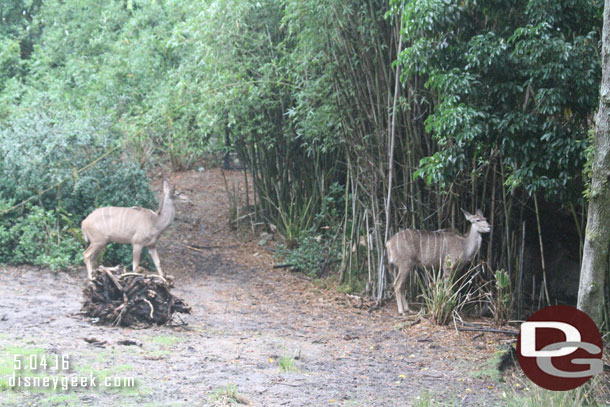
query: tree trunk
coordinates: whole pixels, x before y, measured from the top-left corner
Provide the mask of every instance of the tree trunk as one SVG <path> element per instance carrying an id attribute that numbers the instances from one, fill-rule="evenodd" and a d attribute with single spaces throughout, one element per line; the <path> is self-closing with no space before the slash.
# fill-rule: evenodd
<path id="1" fill-rule="evenodd" d="M 586 313 L 601 327 L 603 320 L 603 311 L 606 304 L 604 296 L 605 287 L 609 264 L 610 234 L 610 0 L 605 0 L 603 32 L 602 37 L 602 78 L 600 90 L 600 100 L 596 123 L 595 136 L 595 153 L 592 171 L 591 189 L 580 280 L 578 300 L 578 308 Z"/>

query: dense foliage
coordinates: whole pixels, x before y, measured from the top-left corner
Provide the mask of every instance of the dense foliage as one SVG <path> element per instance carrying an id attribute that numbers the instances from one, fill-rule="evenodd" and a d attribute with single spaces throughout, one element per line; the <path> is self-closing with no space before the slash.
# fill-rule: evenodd
<path id="1" fill-rule="evenodd" d="M 96 207 L 105 205 L 154 207 L 154 197 L 150 189 L 146 173 L 140 166 L 130 160 L 122 159 L 118 149 L 112 147 L 115 140 L 110 124 L 104 121 L 98 122 L 80 117 L 74 113 L 52 113 L 39 107 L 20 116 L 13 116 L 13 121 L 0 127 L 0 154 L 3 158 L 0 164 L 0 263 L 28 263 L 60 268 L 80 262 L 83 246 L 79 222 Z M 125 247 L 110 250 L 105 256 L 106 261 L 126 261 L 127 252 Z"/>
<path id="2" fill-rule="evenodd" d="M 494 227 L 481 252 L 492 280 L 494 270 L 505 269 L 516 292 L 527 286 L 539 289 L 546 273 L 543 251 L 561 244 L 578 248 L 583 236 L 583 192 L 586 186 L 588 136 L 598 96 L 600 73 L 599 47 L 602 3 L 598 0 L 482 0 L 348 0 L 110 0 L 8 0 L 0 5 L 0 124 L 4 137 L 39 137 L 39 146 L 72 145 L 75 159 L 70 163 L 46 156 L 40 173 L 3 163 L 2 171 L 15 171 L 0 189 L 5 207 L 70 176 L 72 170 L 119 144 L 125 155 L 115 155 L 40 198 L 29 203 L 47 210 L 39 216 L 57 219 L 65 213 L 71 227 L 86 209 L 114 195 L 94 188 L 105 165 L 125 166 L 124 178 L 141 180 L 139 165 L 163 158 L 175 169 L 190 168 L 205 152 L 236 149 L 251 175 L 256 217 L 276 227 L 291 247 L 320 235 L 339 244 L 341 277 L 344 283 L 363 282 L 368 293 L 382 300 L 393 277 L 385 272 L 384 241 L 400 227 L 435 228 L 466 226 L 458 208 L 482 209 Z M 24 144 L 6 144 L 3 154 L 18 154 Z M 530 275 L 523 275 L 529 258 Z M 14 226 L 23 220 L 11 217 Z M 137 164 L 124 160 L 133 156 Z"/>
<path id="3" fill-rule="evenodd" d="M 457 3 L 438 0 L 408 2 L 404 4 L 405 35 L 411 43 L 400 55 L 400 61 L 405 67 L 404 83 L 417 75 L 423 80 L 426 91 L 418 94 L 434 109 L 426 119 L 426 130 L 433 135 L 441 150 L 423 161 L 420 171 L 429 181 L 450 182 L 462 172 L 478 171 L 498 155 L 506 171 L 506 184 L 512 188 L 522 187 L 529 193 L 539 190 L 550 196 L 565 200 L 578 198 L 582 191 L 581 171 L 585 160 L 584 151 L 592 113 L 596 107 L 600 74 L 600 60 L 597 56 L 601 23 L 601 3 L 593 1 L 469 1 Z"/>

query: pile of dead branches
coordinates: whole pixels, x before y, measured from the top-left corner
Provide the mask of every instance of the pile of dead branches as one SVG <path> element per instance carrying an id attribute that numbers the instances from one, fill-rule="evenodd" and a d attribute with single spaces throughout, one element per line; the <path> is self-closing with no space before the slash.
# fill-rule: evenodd
<path id="1" fill-rule="evenodd" d="M 191 309 L 184 301 L 171 294 L 170 289 L 173 285 L 172 281 L 161 277 L 155 274 L 126 273 L 119 267 L 108 268 L 101 266 L 95 271 L 93 281 L 83 289 L 84 301 L 81 311 L 84 315 L 92 318 L 97 323 L 118 326 L 149 325 L 154 324 L 161 325 L 170 321 L 174 312 L 190 313 Z"/>

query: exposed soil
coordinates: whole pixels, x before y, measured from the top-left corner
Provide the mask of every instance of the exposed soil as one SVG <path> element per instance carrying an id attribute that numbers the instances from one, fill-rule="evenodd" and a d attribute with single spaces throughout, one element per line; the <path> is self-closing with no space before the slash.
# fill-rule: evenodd
<path id="1" fill-rule="evenodd" d="M 409 406 L 426 394 L 454 405 L 475 406 L 495 405 L 502 397 L 498 382 L 484 374 L 495 369 L 489 362 L 499 343 L 511 338 L 494 334 L 459 333 L 450 327 L 437 327 L 415 317 L 399 317 L 394 302 L 370 313 L 350 297 L 335 290 L 323 288 L 300 274 L 284 269 L 272 270 L 273 259 L 267 247 L 258 246 L 258 236 L 247 243 L 227 226 L 228 203 L 220 170 L 174 174 L 171 180 L 184 199 L 176 199 L 177 214 L 175 222 L 161 238 L 158 247 L 165 273 L 175 276 L 175 288 L 172 292 L 192 307 L 192 314 L 176 317 L 173 325 L 138 329 L 98 326 L 79 314 L 86 275 L 84 266 L 72 273 L 22 267 L 0 268 L 0 352 L 5 366 L 0 365 L 0 375 L 10 374 L 14 356 L 27 351 L 47 355 L 69 356 L 71 368 L 76 374 L 136 378 L 136 389 L 78 388 L 67 391 L 44 391 L 29 389 L 2 389 L 0 377 L 0 406 L 58 406 L 62 405 L 127 406 L 191 406 L 232 405 L 221 397 L 221 390 L 234 387 L 239 402 L 261 406 Z M 229 172 L 229 183 L 242 181 L 240 172 Z M 282 371 L 279 359 L 289 371 Z M 43 370 L 42 375 L 57 375 Z"/>

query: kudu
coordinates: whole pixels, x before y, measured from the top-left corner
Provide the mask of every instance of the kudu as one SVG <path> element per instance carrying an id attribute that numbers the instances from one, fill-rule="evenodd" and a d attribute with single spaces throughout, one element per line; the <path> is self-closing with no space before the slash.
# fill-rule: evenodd
<path id="1" fill-rule="evenodd" d="M 482 240 L 481 233 L 488 233 L 492 229 L 479 209 L 474 215 L 462 210 L 467 220 L 471 222 L 470 232 L 464 237 L 453 231 L 445 230 L 431 231 L 407 229 L 396 233 L 386 244 L 387 253 L 390 267 L 398 267 L 398 274 L 393 285 L 395 292 L 398 308 L 400 314 L 410 310 L 403 290 L 408 276 L 414 267 L 435 267 L 446 268 L 445 273 L 470 261 L 479 250 Z"/>
<path id="2" fill-rule="evenodd" d="M 96 209 L 82 222 L 81 227 L 85 240 L 91 244 L 83 253 L 89 279 L 92 280 L 93 266 L 95 260 L 99 254 L 109 242 L 133 245 L 133 271 L 137 272 L 142 249 L 146 247 L 151 256 L 160 276 L 163 276 L 159 257 L 155 245 L 161 233 L 172 223 L 175 213 L 174 203 L 172 198 L 173 192 L 168 182 L 163 180 L 163 194 L 159 210 L 155 212 L 149 209 L 134 207 L 104 207 Z"/>

